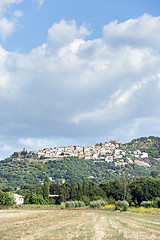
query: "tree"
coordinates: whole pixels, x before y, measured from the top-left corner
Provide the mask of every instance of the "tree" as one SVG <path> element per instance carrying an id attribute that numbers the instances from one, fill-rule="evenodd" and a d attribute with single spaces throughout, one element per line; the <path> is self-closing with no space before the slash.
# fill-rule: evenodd
<path id="1" fill-rule="evenodd" d="M 49 199 L 49 180 L 47 176 L 46 177 L 44 182 L 43 195 L 44 199 Z"/>
<path id="2" fill-rule="evenodd" d="M 37 195 L 34 193 L 30 193 L 26 195 L 25 194 L 24 202 L 25 200 L 25 204 L 43 204 L 44 205 L 49 203 L 49 200 L 48 199 L 44 199 L 42 195 Z"/>
<path id="3" fill-rule="evenodd" d="M 85 180 L 83 179 L 82 189 L 83 195 L 83 196 L 87 195 L 87 186 Z"/>
<path id="4" fill-rule="evenodd" d="M 77 198 L 76 186 L 74 182 L 71 182 L 70 195 L 70 199 L 74 200 L 78 199 Z"/>
<path id="5" fill-rule="evenodd" d="M 122 200 L 127 199 L 125 200 L 130 201 L 131 196 L 130 193 L 129 185 L 129 181 L 128 179 L 120 178 L 118 179 L 110 180 L 110 190 L 109 195 L 113 197 L 116 201 L 118 200 Z M 107 197 L 109 197 L 108 195 Z"/>
<path id="6" fill-rule="evenodd" d="M 89 184 L 89 190 L 88 194 L 89 192 L 89 196 L 91 200 L 91 201 L 96 200 L 101 198 L 105 198 L 106 196 L 105 191 L 104 193 L 104 189 L 103 191 L 99 186 L 98 187 L 95 183 L 91 182 Z"/>
<path id="7" fill-rule="evenodd" d="M 70 196 L 70 191 L 71 187 L 69 183 L 65 182 L 67 183 L 65 183 L 62 185 L 61 185 L 59 197 L 59 203 L 64 202 L 68 200 L 69 200 Z"/>
<path id="8" fill-rule="evenodd" d="M 137 201 L 139 205 L 143 201 L 150 201 L 155 199 L 156 197 L 160 197 L 160 180 L 158 179 L 149 178 L 143 177 L 139 177 L 133 181 L 130 185 L 131 193 L 133 200 L 133 201 Z"/>
<path id="9" fill-rule="evenodd" d="M 78 184 L 77 193 L 77 198 L 78 200 L 82 200 L 82 196 L 83 194 L 82 190 L 82 186 L 79 182 Z"/>
<path id="10" fill-rule="evenodd" d="M 159 174 L 159 172 L 155 170 L 153 171 L 151 171 L 151 175 L 153 178 L 157 178 Z"/>
<path id="11" fill-rule="evenodd" d="M 14 200 L 13 197 L 12 197 L 7 193 L 5 193 L 0 190 L 0 205 L 10 206 L 14 204 Z"/>

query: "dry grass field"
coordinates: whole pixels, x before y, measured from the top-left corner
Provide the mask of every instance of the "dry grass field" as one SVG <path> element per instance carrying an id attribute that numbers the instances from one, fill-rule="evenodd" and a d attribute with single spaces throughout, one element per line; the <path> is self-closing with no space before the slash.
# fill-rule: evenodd
<path id="1" fill-rule="evenodd" d="M 0 240 L 13 240 L 17 239 L 30 240 L 39 239 L 50 240 L 54 239 L 55 240 L 80 240 L 84 239 L 89 240 L 120 240 L 124 239 L 143 240 L 160 240 L 160 215 L 142 214 L 138 213 L 124 212 L 118 212 L 106 210 L 85 210 L 87 209 L 79 210 L 41 210 L 43 209 L 35 210 L 25 210 L 23 209 L 17 210 L 0 210 Z"/>

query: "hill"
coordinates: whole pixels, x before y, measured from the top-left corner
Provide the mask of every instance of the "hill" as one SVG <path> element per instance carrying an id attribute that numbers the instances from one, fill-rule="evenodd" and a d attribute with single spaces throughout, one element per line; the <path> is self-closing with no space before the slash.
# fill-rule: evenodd
<path id="1" fill-rule="evenodd" d="M 23 151 L 16 155 L 14 154 L 10 157 L 0 162 L 0 186 L 11 186 L 16 187 L 23 184 L 37 184 L 42 182 L 46 175 L 57 181 L 63 179 L 68 182 L 72 181 L 76 183 L 81 182 L 83 178 L 87 181 L 92 181 L 96 183 L 104 182 L 108 179 L 123 177 L 133 179 L 139 176 L 147 176 L 160 174 L 160 137 L 143 137 L 141 138 L 135 139 L 128 143 L 124 144 L 119 143 L 113 151 L 109 153 L 106 150 L 106 154 L 97 159 L 86 159 L 73 156 L 59 156 L 61 157 L 51 159 L 46 157 L 40 158 L 34 153 L 27 153 L 27 151 Z M 99 146 L 104 143 L 100 143 Z"/>

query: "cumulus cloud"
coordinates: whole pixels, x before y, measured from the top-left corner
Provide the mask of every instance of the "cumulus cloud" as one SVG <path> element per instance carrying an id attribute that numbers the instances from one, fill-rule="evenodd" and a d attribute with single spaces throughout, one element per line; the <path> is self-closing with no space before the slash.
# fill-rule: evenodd
<path id="1" fill-rule="evenodd" d="M 78 27 L 74 21 L 67 22 L 63 20 L 59 23 L 54 23 L 48 31 L 48 35 L 47 42 L 40 46 L 34 49 L 28 54 L 23 54 L 7 52 L 1 47 L 0 52 L 0 99 L 1 121 L 0 130 L 3 135 L 19 139 L 16 144 L 23 144 L 27 146 L 40 146 L 58 142 L 49 139 L 59 139 L 64 138 L 66 143 L 73 141 L 88 144 L 111 138 L 122 138 L 122 142 L 141 135 L 160 135 L 160 113 L 159 109 L 160 99 L 160 58 L 159 54 L 160 30 L 160 17 L 144 16 L 121 23 L 116 22 L 107 24 L 104 28 L 102 38 L 90 40 L 85 40 L 85 37 L 89 35 L 90 31 L 84 26 Z M 150 30 L 146 29 L 147 25 Z"/>
<path id="2" fill-rule="evenodd" d="M 48 47 L 53 50 L 53 49 L 56 50 L 60 49 L 63 47 L 68 46 L 71 42 L 72 44 L 75 39 L 80 39 L 84 37 L 89 35 L 90 33 L 87 28 L 83 25 L 78 29 L 76 25 L 75 21 L 65 22 L 67 21 L 63 20 L 59 23 L 54 23 L 50 29 L 49 27 L 48 34 L 48 42 L 47 40 Z"/>
<path id="3" fill-rule="evenodd" d="M 160 17 L 153 17 L 150 15 L 144 14 L 143 16 L 136 19 L 130 19 L 127 21 L 119 24 L 117 20 L 114 21 L 103 27 L 103 38 L 108 44 L 121 46 L 119 45 L 126 45 L 144 47 L 149 47 L 158 49 L 160 46 L 159 38 L 160 36 L 159 27 L 160 29 Z"/>

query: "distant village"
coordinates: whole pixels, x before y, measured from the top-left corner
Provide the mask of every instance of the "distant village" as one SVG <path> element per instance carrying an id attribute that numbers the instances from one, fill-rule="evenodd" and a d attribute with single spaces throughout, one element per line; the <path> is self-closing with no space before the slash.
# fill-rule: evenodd
<path id="1" fill-rule="evenodd" d="M 150 166 L 147 162 L 141 161 L 148 158 L 148 153 L 144 152 L 139 151 L 141 150 L 129 151 L 130 152 L 121 149 L 120 146 L 120 140 L 114 140 L 116 141 L 111 140 L 111 141 L 98 144 L 84 147 L 80 146 L 62 146 L 51 148 L 44 148 L 43 150 L 31 151 L 30 150 L 30 154 L 36 154 L 40 159 L 44 158 L 48 158 L 52 159 L 57 158 L 71 156 L 77 157 L 85 159 L 90 159 L 94 160 L 95 164 L 97 162 L 104 162 L 104 161 L 108 163 L 113 161 L 115 165 L 122 165 L 134 163 L 141 166 L 150 167 Z"/>

